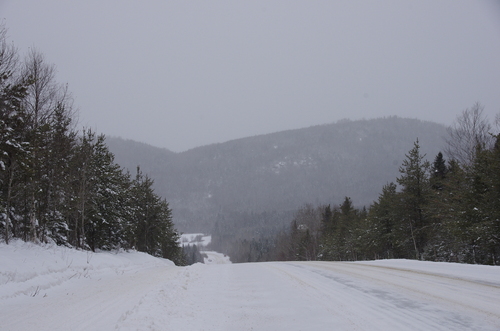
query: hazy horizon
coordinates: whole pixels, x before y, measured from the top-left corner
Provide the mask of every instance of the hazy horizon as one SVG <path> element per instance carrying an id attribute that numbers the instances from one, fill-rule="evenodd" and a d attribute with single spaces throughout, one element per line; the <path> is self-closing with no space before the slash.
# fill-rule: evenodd
<path id="1" fill-rule="evenodd" d="M 345 119 L 355 120 L 394 116 L 417 119 L 450 125 L 461 112 L 479 102 L 485 107 L 485 115 L 492 121 L 500 108 L 500 3 L 492 0 L 470 2 L 465 0 L 413 1 L 386 0 L 381 2 L 323 1 L 234 1 L 193 2 L 113 0 L 79 2 L 14 0 L 0 0 L 0 17 L 8 30 L 8 37 L 19 50 L 21 58 L 32 46 L 44 54 L 47 62 L 57 67 L 57 82 L 68 84 L 79 110 L 80 125 L 92 128 L 109 136 L 120 137 L 179 152 L 205 145 L 276 132 L 332 123 Z"/>

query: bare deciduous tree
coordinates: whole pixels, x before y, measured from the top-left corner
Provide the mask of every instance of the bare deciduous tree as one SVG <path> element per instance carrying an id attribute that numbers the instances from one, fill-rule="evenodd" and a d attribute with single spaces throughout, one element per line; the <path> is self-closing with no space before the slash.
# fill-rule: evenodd
<path id="1" fill-rule="evenodd" d="M 7 41 L 7 30 L 4 25 L 0 23 L 0 73 L 2 74 L 2 78 L 0 81 L 4 81 L 8 76 L 12 75 L 13 72 L 17 64 L 18 59 L 17 52 L 13 44 L 9 44 Z"/>
<path id="2" fill-rule="evenodd" d="M 25 106 L 28 111 L 32 113 L 33 119 L 33 123 L 32 124 L 35 130 L 41 125 L 45 124 L 55 107 L 57 101 L 57 96 L 60 89 L 55 80 L 55 66 L 47 64 L 43 54 L 32 48 L 29 52 L 25 60 L 22 72 L 23 77 L 29 77 L 33 82 L 29 88 L 27 97 L 25 100 Z"/>
<path id="3" fill-rule="evenodd" d="M 474 161 L 477 149 L 483 150 L 492 148 L 494 141 L 492 134 L 492 128 L 490 123 L 483 115 L 484 107 L 477 101 L 472 107 L 464 110 L 457 118 L 454 124 L 448 128 L 448 139 L 446 139 L 447 146 L 445 151 L 449 158 L 453 159 L 465 166 L 471 165 Z"/>

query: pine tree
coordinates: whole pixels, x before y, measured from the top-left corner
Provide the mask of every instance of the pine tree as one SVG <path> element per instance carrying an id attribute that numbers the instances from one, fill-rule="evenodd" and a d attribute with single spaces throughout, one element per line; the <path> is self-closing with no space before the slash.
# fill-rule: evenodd
<path id="1" fill-rule="evenodd" d="M 419 260 L 427 242 L 430 220 L 427 210 L 428 200 L 429 202 L 430 186 L 428 172 L 430 164 L 424 160 L 425 155 L 420 155 L 420 147 L 417 139 L 407 156 L 399 170 L 401 175 L 397 180 L 398 184 L 402 186 L 400 211 L 401 221 L 399 225 L 399 242 L 409 253 L 413 245 L 414 257 Z"/>
<path id="2" fill-rule="evenodd" d="M 119 165 L 114 162 L 114 155 L 110 152 L 105 144 L 105 136 L 100 134 L 94 144 L 90 167 L 88 168 L 91 179 L 91 196 L 87 209 L 88 213 L 85 232 L 86 234 L 86 242 L 94 252 L 96 248 L 108 250 L 121 247 L 123 238 L 122 219 L 122 192 L 126 191 L 129 179 L 122 171 Z"/>
<path id="3" fill-rule="evenodd" d="M 40 181 L 40 189 L 42 193 L 38 203 L 39 225 L 39 237 L 41 241 L 45 242 L 50 238 L 61 244 L 65 243 L 67 240 L 66 234 L 67 226 L 65 215 L 68 213 L 67 208 L 71 203 L 71 187 L 69 184 L 71 181 L 71 164 L 76 147 L 76 133 L 72 129 L 71 107 L 63 103 L 58 103 L 52 114 L 51 119 L 42 139 L 43 148 L 40 149 L 39 160 L 43 160 L 40 165 L 41 178 Z"/>

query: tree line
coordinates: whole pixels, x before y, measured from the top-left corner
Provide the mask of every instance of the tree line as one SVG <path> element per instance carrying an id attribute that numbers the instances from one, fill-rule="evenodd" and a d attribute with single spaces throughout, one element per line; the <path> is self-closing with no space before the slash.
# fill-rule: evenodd
<path id="1" fill-rule="evenodd" d="M 182 263 L 183 255 L 178 243 L 179 235 L 174 228 L 171 210 L 168 203 L 157 195 L 152 188 L 153 181 L 138 168 L 135 175 L 125 172 L 114 160 L 114 156 L 105 144 L 105 137 L 87 129 L 77 132 L 75 120 L 76 114 L 71 96 L 66 85 L 58 84 L 55 79 L 55 67 L 48 64 L 41 53 L 32 48 L 22 61 L 15 47 L 6 41 L 6 28 L 0 25 L 0 238 L 7 243 L 13 238 L 36 242 L 51 242 L 88 250 L 134 249 Z"/>
<path id="2" fill-rule="evenodd" d="M 500 261 L 500 136 L 483 114 L 483 107 L 478 103 L 463 111 L 449 130 L 446 151 L 448 162 L 440 151 L 431 164 L 421 152 L 418 138 L 399 168 L 399 177 L 383 186 L 378 198 L 369 208 L 356 208 L 348 196 L 338 205 L 317 206 L 307 205 L 297 211 L 288 228 L 273 239 L 265 238 L 256 238 L 239 243 L 235 262 L 279 260 L 328 260 L 347 261 L 388 258 L 398 258 L 498 265 Z M 500 126 L 500 115 L 496 115 L 496 125 Z"/>

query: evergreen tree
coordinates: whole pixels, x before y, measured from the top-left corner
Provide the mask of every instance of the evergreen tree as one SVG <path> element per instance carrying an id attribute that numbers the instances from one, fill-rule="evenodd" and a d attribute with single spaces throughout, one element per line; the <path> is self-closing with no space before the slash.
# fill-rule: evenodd
<path id="1" fill-rule="evenodd" d="M 321 226 L 320 249 L 320 254 L 319 256 L 321 260 L 326 260 L 326 261 L 335 259 L 336 255 L 335 238 L 335 234 L 337 233 L 338 223 L 337 214 L 332 211 L 330 204 L 324 208 L 321 220 Z"/>
<path id="2" fill-rule="evenodd" d="M 132 184 L 130 193 L 132 202 L 131 209 L 131 218 L 128 222 L 128 228 L 127 230 L 130 247 L 135 247 L 138 251 L 146 252 L 154 256 L 159 256 L 171 259 L 175 261 L 182 261 L 182 252 L 178 243 L 179 235 L 173 226 L 171 210 L 167 202 L 156 195 L 152 187 L 153 181 L 147 175 L 143 175 L 138 166 L 136 177 Z"/>
<path id="3" fill-rule="evenodd" d="M 21 188 L 22 184 L 20 178 L 22 170 L 26 168 L 29 155 L 29 141 L 27 131 L 28 114 L 22 106 L 23 101 L 27 94 L 27 90 L 31 81 L 27 80 L 16 82 L 13 76 L 16 69 L 16 53 L 14 48 L 6 44 L 5 35 L 6 31 L 4 27 L 0 25 L 0 227 L 4 227 L 2 233 L 7 244 L 12 236 L 17 237 L 19 233 L 18 216 L 16 210 L 17 200 L 15 197 Z"/>
<path id="4" fill-rule="evenodd" d="M 434 190 L 442 190 L 443 186 L 443 181 L 445 178 L 448 171 L 448 169 L 446 165 L 446 161 L 444 160 L 443 155 L 440 151 L 435 159 L 431 169 L 431 185 Z"/>
<path id="5" fill-rule="evenodd" d="M 181 247 L 179 245 L 180 235 L 174 227 L 172 216 L 172 211 L 169 206 L 168 202 L 164 199 L 160 199 L 160 207 L 161 211 L 160 216 L 160 227 L 159 240 L 161 251 L 161 255 L 157 255 L 171 260 L 175 263 L 181 265 L 184 263 L 184 258 Z"/>
<path id="6" fill-rule="evenodd" d="M 483 227 L 487 245 L 486 249 L 488 253 L 486 263 L 497 265 L 500 264 L 500 133 L 495 136 L 495 144 L 492 150 L 487 155 L 489 167 L 487 177 L 488 179 L 489 189 L 485 197 L 487 202 L 486 206 L 486 210 L 489 216 Z"/>
<path id="7" fill-rule="evenodd" d="M 361 216 L 360 212 L 354 208 L 350 197 L 345 197 L 344 202 L 340 205 L 332 210 L 330 205 L 324 208 L 321 221 L 321 230 L 319 250 L 319 256 L 321 260 L 355 260 L 360 252 L 361 245 L 359 240 L 362 232 L 365 230 L 360 218 L 366 215 Z"/>
<path id="8" fill-rule="evenodd" d="M 399 195 L 396 184 L 391 182 L 383 187 L 380 195 L 378 201 L 374 202 L 370 209 L 368 214 L 369 226 L 366 237 L 367 247 L 366 245 L 367 257 L 378 259 L 379 258 L 397 258 L 399 256 L 395 242 L 395 228 L 398 221 L 398 199 Z"/>
<path id="9" fill-rule="evenodd" d="M 87 243 L 94 252 L 96 248 L 103 249 L 113 249 L 122 246 L 122 233 L 123 205 L 122 192 L 126 191 L 129 179 L 122 171 L 119 165 L 114 162 L 114 155 L 110 153 L 105 143 L 105 139 L 104 135 L 100 135 L 94 143 L 93 152 L 89 169 L 92 184 L 90 188 L 91 193 L 87 210 L 88 213 L 85 232 Z"/>
<path id="10" fill-rule="evenodd" d="M 443 189 L 434 195 L 433 206 L 433 212 L 434 216 L 441 224 L 441 231 L 434 232 L 441 241 L 436 260 L 460 262 L 466 262 L 465 255 L 467 248 L 467 240 L 464 240 L 464 232 L 463 223 L 461 219 L 465 210 L 465 197 L 468 187 L 466 173 L 457 161 L 452 159 L 449 163 L 446 177 L 444 181 Z"/>
<path id="11" fill-rule="evenodd" d="M 358 224 L 358 217 L 357 212 L 353 206 L 351 199 L 349 197 L 345 197 L 344 202 L 340 206 L 339 210 L 340 212 L 339 219 L 339 223 L 337 237 L 337 242 L 339 257 L 340 260 L 356 260 L 356 236 Z"/>
<path id="12" fill-rule="evenodd" d="M 67 241 L 67 229 L 65 216 L 68 212 L 67 208 L 71 203 L 72 194 L 70 185 L 71 179 L 71 163 L 75 152 L 77 139 L 76 134 L 72 129 L 72 118 L 67 104 L 58 103 L 52 114 L 50 122 L 41 139 L 43 147 L 39 152 L 39 161 L 43 160 L 39 167 L 41 175 L 39 184 L 41 193 L 37 204 L 39 223 L 38 227 L 39 237 L 41 241 L 46 242 L 49 237 L 61 244 Z"/>
<path id="13" fill-rule="evenodd" d="M 427 207 L 430 196 L 430 186 L 428 172 L 430 164 L 424 160 L 425 155 L 420 155 L 420 147 L 417 139 L 407 156 L 399 170 L 402 175 L 396 180 L 402 188 L 400 197 L 401 201 L 400 210 L 400 223 L 398 227 L 398 243 L 402 248 L 408 252 L 408 256 L 411 256 L 410 252 L 412 247 L 414 252 L 414 257 L 419 260 L 427 242 L 430 222 L 430 218 L 427 211 Z"/>
<path id="14" fill-rule="evenodd" d="M 460 223 L 461 233 L 461 237 L 468 244 L 469 252 L 466 262 L 486 264 L 496 264 L 500 263 L 500 238 L 499 240 L 500 226 L 499 222 L 500 216 L 499 210 L 500 204 L 500 182 L 499 178 L 500 164 L 500 151 L 498 137 L 497 135 L 495 146 L 489 150 L 483 150 L 478 147 L 473 165 L 467 169 L 466 173 L 468 184 L 464 193 L 463 208 L 462 212 L 458 219 Z"/>
<path id="15" fill-rule="evenodd" d="M 427 231 L 431 234 L 428 238 L 427 243 L 422 258 L 430 260 L 439 261 L 449 260 L 452 254 L 450 248 L 452 237 L 447 224 L 449 217 L 445 215 L 452 209 L 450 205 L 451 199 L 448 181 L 449 168 L 448 168 L 441 152 L 439 152 L 436 157 L 431 167 L 430 178 L 431 190 L 427 208 L 429 215 L 430 222 L 429 223 L 430 231 Z"/>

